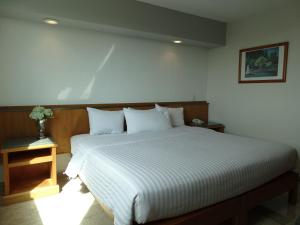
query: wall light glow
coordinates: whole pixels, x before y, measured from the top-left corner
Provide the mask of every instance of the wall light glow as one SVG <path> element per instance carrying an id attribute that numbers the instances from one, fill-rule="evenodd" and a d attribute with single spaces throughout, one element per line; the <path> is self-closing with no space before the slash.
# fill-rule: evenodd
<path id="1" fill-rule="evenodd" d="M 174 40 L 173 43 L 177 44 L 181 44 L 183 42 L 180 40 Z"/>
<path id="2" fill-rule="evenodd" d="M 44 19 L 44 22 L 51 25 L 57 25 L 58 23 L 58 21 L 54 19 L 46 18 L 48 19 Z"/>

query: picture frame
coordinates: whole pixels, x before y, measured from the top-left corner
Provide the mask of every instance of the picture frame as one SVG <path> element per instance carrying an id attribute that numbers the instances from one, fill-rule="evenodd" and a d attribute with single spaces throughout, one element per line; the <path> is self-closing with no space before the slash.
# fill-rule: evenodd
<path id="1" fill-rule="evenodd" d="M 282 82 L 286 82 L 287 63 L 288 57 L 288 52 L 289 42 L 283 42 L 279 43 L 249 48 L 241 49 L 239 52 L 239 74 L 238 72 L 239 79 L 239 83 L 267 83 Z"/>

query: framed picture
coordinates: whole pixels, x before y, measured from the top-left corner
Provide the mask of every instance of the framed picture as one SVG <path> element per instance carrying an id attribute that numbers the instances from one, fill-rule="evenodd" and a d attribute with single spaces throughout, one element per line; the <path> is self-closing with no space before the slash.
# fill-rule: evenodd
<path id="1" fill-rule="evenodd" d="M 244 49 L 241 49 L 239 53 L 239 83 L 257 83 L 280 82 L 286 82 L 287 59 L 288 57 L 288 42 L 279 43 Z"/>

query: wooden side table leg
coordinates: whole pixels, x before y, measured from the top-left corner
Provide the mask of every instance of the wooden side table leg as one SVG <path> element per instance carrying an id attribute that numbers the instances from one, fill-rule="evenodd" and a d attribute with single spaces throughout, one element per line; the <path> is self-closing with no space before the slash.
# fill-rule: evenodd
<path id="1" fill-rule="evenodd" d="M 298 186 L 296 183 L 296 186 L 289 192 L 288 199 L 289 204 L 294 205 L 298 204 L 297 203 L 298 191 Z"/>
<path id="2" fill-rule="evenodd" d="M 239 218 L 234 221 L 234 224 L 239 225 L 247 225 L 248 223 L 248 212 L 245 208 L 245 210 L 242 210 L 240 215 Z"/>
<path id="3" fill-rule="evenodd" d="M 8 164 L 8 153 L 3 153 L 3 165 L 4 181 L 4 195 L 9 195 L 10 191 L 10 178 Z"/>
<path id="4" fill-rule="evenodd" d="M 57 177 L 56 162 L 56 148 L 51 148 L 52 161 L 51 170 L 51 178 L 54 186 L 55 185 L 57 184 Z"/>

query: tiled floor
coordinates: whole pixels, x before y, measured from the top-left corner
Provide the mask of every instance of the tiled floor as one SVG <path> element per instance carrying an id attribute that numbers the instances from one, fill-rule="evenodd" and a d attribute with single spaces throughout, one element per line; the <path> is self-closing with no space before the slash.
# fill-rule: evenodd
<path id="1" fill-rule="evenodd" d="M 60 177 L 59 182 L 62 189 L 61 193 L 57 195 L 40 199 L 33 201 L 29 201 L 8 206 L 0 206 L 0 225 L 97 225 L 114 225 L 112 220 L 109 216 L 108 217 L 82 182 L 78 179 L 68 181 L 65 177 Z M 283 195 L 256 208 L 249 214 L 250 221 L 249 225 L 300 225 L 300 220 L 298 224 L 295 223 L 297 217 L 300 216 L 300 203 L 292 207 L 287 204 L 287 196 Z"/>

